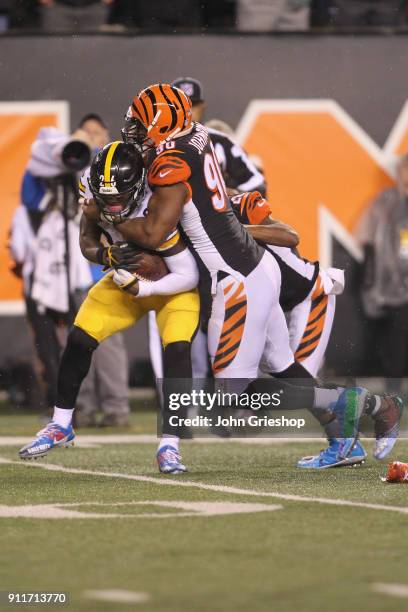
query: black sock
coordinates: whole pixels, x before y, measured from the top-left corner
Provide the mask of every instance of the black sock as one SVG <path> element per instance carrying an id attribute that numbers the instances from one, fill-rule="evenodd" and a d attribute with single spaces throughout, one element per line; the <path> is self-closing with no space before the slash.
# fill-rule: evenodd
<path id="1" fill-rule="evenodd" d="M 179 437 L 192 437 L 184 426 L 171 425 L 169 421 L 169 417 L 176 416 L 180 419 L 187 417 L 188 406 L 178 408 L 177 411 L 170 410 L 170 397 L 173 393 L 178 396 L 182 393 L 191 393 L 192 385 L 191 344 L 192 343 L 185 341 L 171 343 L 164 348 L 163 363 L 163 370 L 164 374 L 163 387 L 163 408 L 161 428 L 162 434 L 171 435 Z"/>
<path id="2" fill-rule="evenodd" d="M 58 374 L 56 406 L 59 408 L 72 409 L 74 408 L 82 382 L 88 373 L 91 363 L 93 351 L 97 348 L 98 342 L 84 331 L 78 327 L 74 326 L 68 336 L 67 344 L 62 356 Z"/>

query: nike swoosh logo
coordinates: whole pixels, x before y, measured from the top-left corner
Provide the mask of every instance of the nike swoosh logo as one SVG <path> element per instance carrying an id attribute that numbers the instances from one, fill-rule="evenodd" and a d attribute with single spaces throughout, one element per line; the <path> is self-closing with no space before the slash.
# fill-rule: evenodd
<path id="1" fill-rule="evenodd" d="M 160 172 L 159 175 L 160 178 L 162 178 L 169 174 L 172 171 L 170 170 L 169 170 L 165 172 Z"/>

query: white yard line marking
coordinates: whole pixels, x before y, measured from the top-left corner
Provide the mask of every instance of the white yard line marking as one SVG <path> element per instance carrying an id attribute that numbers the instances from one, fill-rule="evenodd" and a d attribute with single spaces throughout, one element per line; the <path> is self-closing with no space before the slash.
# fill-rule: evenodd
<path id="1" fill-rule="evenodd" d="M 401 598 L 408 598 L 408 585 L 387 583 L 375 583 L 371 586 L 375 592 L 393 596 Z"/>
<path id="2" fill-rule="evenodd" d="M 59 503 L 16 506 L 0 505 L 0 518 L 60 519 L 101 519 L 124 518 L 134 519 L 147 518 L 173 518 L 199 516 L 216 516 L 230 514 L 239 514 L 254 513 L 279 510 L 283 507 L 279 505 L 252 503 L 220 502 L 154 501 L 118 502 L 91 502 L 69 503 Z M 84 512 L 73 508 L 81 508 L 85 506 L 105 508 L 117 507 L 122 508 L 128 506 L 132 507 L 151 506 L 176 509 L 180 512 L 165 513 L 151 512 L 139 514 Z"/>
<path id="3" fill-rule="evenodd" d="M 408 507 L 393 506 L 361 502 L 355 502 L 347 500 L 303 496 L 291 494 L 285 494 L 276 492 L 260 491 L 229 486 L 209 484 L 185 480 L 183 476 L 169 477 L 152 477 L 137 475 L 89 470 L 74 468 L 68 468 L 60 465 L 44 463 L 15 461 L 0 457 L 0 464 L 9 464 L 43 469 L 57 472 L 114 478 L 143 482 L 166 486 L 175 486 L 200 489 L 229 494 L 262 497 L 267 497 L 291 501 L 295 501 L 340 506 L 344 506 L 394 512 L 404 514 L 408 514 Z"/>
<path id="4" fill-rule="evenodd" d="M 84 591 L 83 596 L 88 599 L 110 602 L 121 603 L 128 603 L 130 604 L 147 602 L 150 598 L 148 593 L 130 591 L 118 589 L 108 589 L 104 590 L 90 590 Z"/>

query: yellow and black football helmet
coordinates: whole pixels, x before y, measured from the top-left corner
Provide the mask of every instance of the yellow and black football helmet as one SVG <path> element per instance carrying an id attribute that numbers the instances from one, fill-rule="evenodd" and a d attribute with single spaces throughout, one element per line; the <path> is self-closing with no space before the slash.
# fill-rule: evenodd
<path id="1" fill-rule="evenodd" d="M 124 221 L 141 204 L 145 191 L 145 177 L 146 173 L 141 155 L 132 144 L 116 141 L 106 145 L 96 156 L 91 164 L 89 182 L 89 186 L 96 203 L 101 212 L 101 216 L 109 223 L 115 224 Z"/>

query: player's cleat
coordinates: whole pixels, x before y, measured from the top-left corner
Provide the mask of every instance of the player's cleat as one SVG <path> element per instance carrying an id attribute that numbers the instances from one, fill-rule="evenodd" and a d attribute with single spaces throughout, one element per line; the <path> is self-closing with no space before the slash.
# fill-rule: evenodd
<path id="1" fill-rule="evenodd" d="M 71 424 L 69 427 L 65 428 L 51 421 L 46 427 L 38 432 L 34 440 L 20 449 L 19 453 L 20 459 L 29 459 L 44 456 L 51 450 L 57 447 L 64 447 L 73 445 L 75 437 L 75 433 Z"/>
<path id="2" fill-rule="evenodd" d="M 167 445 L 158 450 L 156 457 L 159 469 L 160 472 L 166 474 L 178 474 L 183 473 L 187 471 L 187 469 L 183 463 L 181 456 L 177 449 L 169 445 Z"/>
<path id="3" fill-rule="evenodd" d="M 400 423 L 402 416 L 404 406 L 403 401 L 398 395 L 385 395 L 381 397 L 381 405 L 377 413 L 373 416 L 374 422 L 376 441 L 374 451 L 374 457 L 379 460 L 384 459 L 391 451 L 394 446 L 399 433 Z"/>
<path id="4" fill-rule="evenodd" d="M 363 415 L 369 393 L 367 389 L 360 387 L 353 387 L 344 389 L 337 401 L 333 406 L 332 409 L 336 416 L 340 426 L 341 435 L 338 437 L 344 441 L 344 445 L 341 451 L 343 458 L 348 457 L 357 439 L 359 431 L 359 424 L 361 416 Z"/>
<path id="5" fill-rule="evenodd" d="M 329 440 L 329 446 L 325 449 L 321 451 L 318 455 L 305 457 L 299 460 L 297 464 L 297 468 L 312 469 L 322 469 L 343 466 L 357 465 L 364 462 L 367 456 L 366 452 L 359 441 L 357 440 L 352 447 L 347 456 L 344 456 L 344 449 L 349 447 L 349 440 L 333 438 Z"/>

